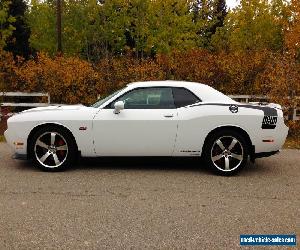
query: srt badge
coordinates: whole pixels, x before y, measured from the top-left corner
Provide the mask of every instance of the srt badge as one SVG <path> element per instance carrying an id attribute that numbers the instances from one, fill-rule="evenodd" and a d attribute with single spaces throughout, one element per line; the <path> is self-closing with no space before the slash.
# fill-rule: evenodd
<path id="1" fill-rule="evenodd" d="M 232 113 L 238 113 L 238 106 L 236 105 L 231 105 L 230 104 L 229 109 Z"/>

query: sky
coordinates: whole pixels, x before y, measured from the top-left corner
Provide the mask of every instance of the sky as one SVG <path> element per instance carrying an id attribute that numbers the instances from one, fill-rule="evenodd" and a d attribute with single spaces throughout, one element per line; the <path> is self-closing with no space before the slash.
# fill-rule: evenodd
<path id="1" fill-rule="evenodd" d="M 226 0 L 226 1 L 228 8 L 232 8 L 231 9 L 237 6 L 239 2 L 239 0 Z"/>

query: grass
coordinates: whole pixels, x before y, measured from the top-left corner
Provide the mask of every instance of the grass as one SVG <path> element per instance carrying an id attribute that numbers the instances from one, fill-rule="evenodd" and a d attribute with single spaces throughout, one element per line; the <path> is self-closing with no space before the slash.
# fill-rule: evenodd
<path id="1" fill-rule="evenodd" d="M 284 145 L 284 148 L 289 149 L 300 149 L 300 136 L 295 136 L 293 137 L 288 137 Z"/>
<path id="2" fill-rule="evenodd" d="M 5 138 L 4 135 L 0 135 L 0 142 L 5 142 Z"/>

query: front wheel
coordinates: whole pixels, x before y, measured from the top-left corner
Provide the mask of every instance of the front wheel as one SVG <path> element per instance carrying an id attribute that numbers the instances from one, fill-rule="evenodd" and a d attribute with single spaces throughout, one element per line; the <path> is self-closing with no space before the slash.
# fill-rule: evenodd
<path id="1" fill-rule="evenodd" d="M 248 157 L 248 146 L 247 142 L 243 136 L 237 132 L 233 130 L 224 130 L 219 131 L 210 137 L 207 142 L 205 146 L 204 153 L 204 157 L 206 162 L 211 169 L 218 174 L 225 175 L 232 175 L 236 173 L 242 169 L 246 165 Z"/>
<path id="2" fill-rule="evenodd" d="M 52 126 L 48 126 L 42 128 L 35 133 L 30 143 L 30 152 L 31 158 L 37 167 L 43 170 L 48 171 L 60 171 L 68 167 L 74 162 L 76 149 L 73 141 L 74 141 L 68 132 L 58 127 Z"/>

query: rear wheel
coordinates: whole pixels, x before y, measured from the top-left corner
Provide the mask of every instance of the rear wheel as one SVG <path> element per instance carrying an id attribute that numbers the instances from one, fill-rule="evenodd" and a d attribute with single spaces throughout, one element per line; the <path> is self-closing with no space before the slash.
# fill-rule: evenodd
<path id="1" fill-rule="evenodd" d="M 242 169 L 246 165 L 249 153 L 248 146 L 246 139 L 239 133 L 233 130 L 228 129 L 224 129 L 217 132 L 208 138 L 205 146 L 204 153 L 204 157 L 208 165 L 215 173 L 223 175 L 232 175 L 236 173 Z"/>
<path id="2" fill-rule="evenodd" d="M 52 126 L 48 126 L 42 128 L 35 133 L 30 143 L 30 152 L 31 158 L 37 167 L 43 170 L 48 171 L 59 171 L 64 169 L 69 166 L 74 162 L 76 151 L 76 147 L 74 141 L 71 135 L 65 130 L 58 127 Z"/>

